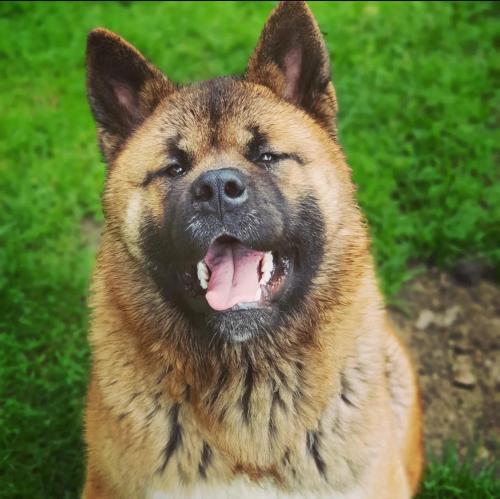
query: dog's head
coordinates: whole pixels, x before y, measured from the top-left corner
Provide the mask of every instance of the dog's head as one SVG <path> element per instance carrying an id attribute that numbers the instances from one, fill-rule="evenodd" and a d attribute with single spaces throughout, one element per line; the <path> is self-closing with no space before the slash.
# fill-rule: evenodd
<path id="1" fill-rule="evenodd" d="M 167 305 L 178 309 L 200 335 L 216 335 L 228 342 L 243 341 L 281 328 L 291 328 L 297 317 L 312 321 L 330 304 L 341 299 L 338 295 L 346 261 L 356 249 L 356 239 L 363 240 L 363 232 L 355 233 L 360 224 L 349 173 L 335 135 L 336 98 L 330 78 L 329 57 L 319 29 L 307 5 L 301 2 L 281 2 L 269 18 L 243 78 L 226 77 L 186 86 L 175 85 L 128 43 L 109 31 L 98 29 L 89 34 L 87 55 L 89 100 L 98 127 L 100 146 L 109 168 L 104 198 L 107 228 L 129 253 L 131 264 L 142 268 Z"/>

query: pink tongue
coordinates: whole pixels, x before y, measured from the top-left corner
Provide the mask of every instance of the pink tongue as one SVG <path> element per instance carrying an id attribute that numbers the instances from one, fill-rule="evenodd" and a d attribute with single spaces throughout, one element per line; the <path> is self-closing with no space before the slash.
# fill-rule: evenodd
<path id="1" fill-rule="evenodd" d="M 215 241 L 210 246 L 204 260 L 211 272 L 206 298 L 210 307 L 216 310 L 226 310 L 239 303 L 247 303 L 259 300 L 261 291 L 259 283 L 259 265 L 265 253 L 247 248 L 238 242 L 227 243 Z"/>

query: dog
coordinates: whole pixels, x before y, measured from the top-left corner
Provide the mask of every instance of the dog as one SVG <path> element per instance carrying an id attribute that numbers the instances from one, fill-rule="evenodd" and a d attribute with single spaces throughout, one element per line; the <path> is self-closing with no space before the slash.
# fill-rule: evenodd
<path id="1" fill-rule="evenodd" d="M 115 33 L 99 28 L 89 32 L 87 51 L 87 90 L 107 171 L 103 200 L 105 222 L 90 294 L 92 364 L 85 415 L 87 467 L 83 498 L 360 498 L 408 498 L 417 491 L 423 465 L 421 411 L 417 380 L 409 356 L 388 321 L 376 280 L 366 225 L 357 203 L 350 170 L 338 141 L 336 125 L 337 104 L 326 45 L 309 7 L 303 2 L 280 2 L 269 17 L 243 77 L 223 77 L 190 85 L 175 85 L 134 48 Z"/>

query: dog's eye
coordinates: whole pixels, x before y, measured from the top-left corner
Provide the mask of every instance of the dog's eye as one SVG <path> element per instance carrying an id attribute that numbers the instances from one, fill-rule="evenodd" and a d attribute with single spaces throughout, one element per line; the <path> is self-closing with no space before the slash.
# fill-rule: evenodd
<path id="1" fill-rule="evenodd" d="M 173 163 L 168 166 L 165 171 L 169 177 L 178 177 L 183 175 L 186 173 L 186 169 L 184 167 L 177 163 Z"/>
<path id="2" fill-rule="evenodd" d="M 278 155 L 268 152 L 264 152 L 266 153 L 262 153 L 259 157 L 258 162 L 263 164 L 265 165 L 269 165 L 273 163 L 278 159 Z"/>

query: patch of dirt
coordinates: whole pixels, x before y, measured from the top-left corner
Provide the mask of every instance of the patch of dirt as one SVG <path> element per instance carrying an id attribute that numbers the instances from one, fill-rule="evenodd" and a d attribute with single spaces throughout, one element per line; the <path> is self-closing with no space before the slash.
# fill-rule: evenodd
<path id="1" fill-rule="evenodd" d="M 464 453 L 472 445 L 478 445 L 478 457 L 485 459 L 498 457 L 498 449 L 500 442 L 500 286 L 484 279 L 476 279 L 464 285 L 446 273 L 436 270 L 431 270 L 407 283 L 400 296 L 405 310 L 391 308 L 391 315 L 411 350 L 418 369 L 425 413 L 425 442 L 427 450 L 438 454 L 446 440 L 453 440 L 458 443 L 460 451 Z"/>

